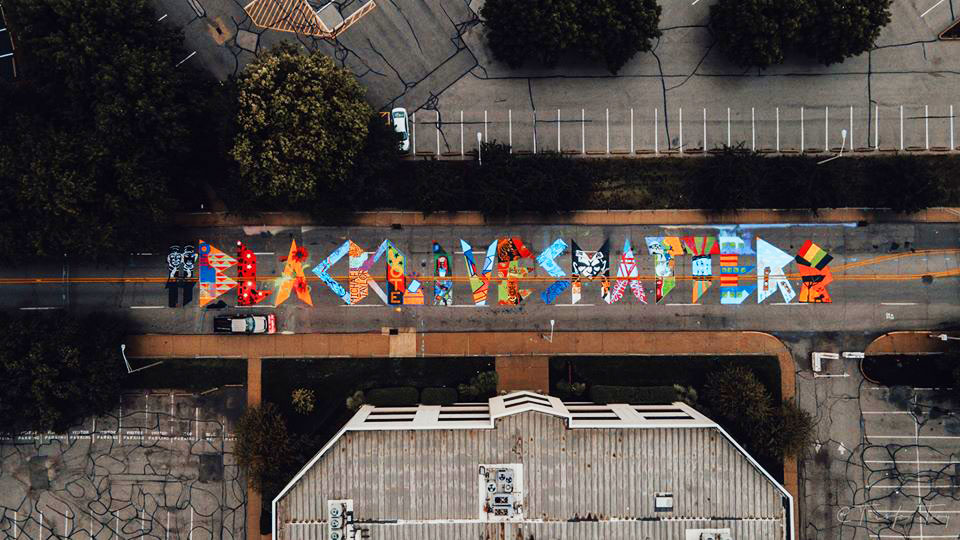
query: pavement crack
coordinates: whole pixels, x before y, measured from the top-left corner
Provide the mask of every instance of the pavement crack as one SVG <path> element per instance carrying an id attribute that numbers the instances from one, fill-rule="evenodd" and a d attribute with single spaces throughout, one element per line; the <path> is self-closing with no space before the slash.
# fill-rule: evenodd
<path id="1" fill-rule="evenodd" d="M 660 42 L 660 37 L 658 37 L 656 45 L 649 51 L 654 57 L 656 59 L 661 83 L 663 99 L 663 118 L 668 148 L 672 147 L 669 128 L 669 117 L 667 107 L 667 91 L 665 79 L 663 72 L 662 63 L 660 57 L 657 55 L 656 50 L 659 46 Z M 656 129 L 660 129 L 658 125 Z"/>
<path id="2" fill-rule="evenodd" d="M 415 30 L 414 29 L 412 24 L 403 11 L 403 10 L 394 0 L 390 0 L 391 4 L 395 7 L 408 26 L 410 30 L 410 32 L 414 39 L 421 54 L 425 53 L 424 52 L 422 46 Z"/>

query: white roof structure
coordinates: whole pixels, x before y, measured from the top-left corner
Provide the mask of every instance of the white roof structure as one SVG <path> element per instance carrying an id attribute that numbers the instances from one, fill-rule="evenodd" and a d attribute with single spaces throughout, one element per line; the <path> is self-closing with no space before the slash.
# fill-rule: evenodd
<path id="1" fill-rule="evenodd" d="M 603 539 L 700 540 L 714 533 L 717 540 L 770 540 L 794 538 L 790 521 L 794 505 L 790 495 L 715 423 L 686 404 L 646 405 L 572 403 L 531 392 L 517 392 L 478 403 L 447 406 L 385 407 L 363 406 L 354 416 L 291 481 L 273 502 L 273 536 L 274 540 L 323 539 L 417 540 L 466 538 Z M 348 517 L 330 518 L 340 507 Z"/>

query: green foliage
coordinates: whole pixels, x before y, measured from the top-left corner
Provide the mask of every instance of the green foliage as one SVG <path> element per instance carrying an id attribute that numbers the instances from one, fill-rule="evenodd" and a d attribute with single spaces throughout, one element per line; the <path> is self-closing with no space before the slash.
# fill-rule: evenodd
<path id="1" fill-rule="evenodd" d="M 191 184 L 197 159 L 190 146 L 202 132 L 193 129 L 194 105 L 204 110 L 209 81 L 173 66 L 184 57 L 180 33 L 156 21 L 157 17 L 147 0 L 5 0 L 4 9 L 17 27 L 23 77 L 14 83 L 0 81 L 0 133 L 17 134 L 0 140 L 0 247 L 43 256 L 60 256 L 65 253 L 94 257 L 122 253 L 156 236 L 172 206 L 168 186 L 173 179 Z"/>
<path id="2" fill-rule="evenodd" d="M 338 192 L 346 191 L 350 172 L 366 141 L 372 110 L 363 97 L 364 91 L 349 70 L 338 67 L 325 54 L 302 52 L 292 45 L 282 44 L 249 65 L 238 79 L 238 133 L 232 153 L 239 165 L 242 184 L 256 197 L 277 199 L 295 204 L 310 200 L 327 200 L 327 207 L 336 207 Z"/>
<path id="3" fill-rule="evenodd" d="M 651 40 L 661 35 L 658 26 L 661 9 L 654 0 L 602 0 L 591 2 L 577 2 L 570 0 L 535 0 L 523 2 L 512 0 L 487 0 L 480 12 L 488 29 L 489 44 L 495 57 L 513 68 L 520 68 L 530 57 L 548 67 L 554 67 L 563 55 L 582 55 L 602 60 L 613 74 L 618 72 L 627 61 L 638 52 L 651 50 Z"/>
<path id="4" fill-rule="evenodd" d="M 691 386 L 685 386 L 678 384 L 674 384 L 673 388 L 676 394 L 678 400 L 694 408 L 697 404 L 698 398 L 698 393 L 696 389 Z"/>
<path id="5" fill-rule="evenodd" d="M 788 2 L 773 0 L 720 0 L 711 7 L 710 27 L 720 48 L 730 60 L 742 66 L 763 68 L 782 63 L 789 52 L 797 51 L 825 65 L 841 62 L 846 58 L 858 55 L 871 49 L 881 30 L 890 20 L 889 6 L 892 0 L 799 0 Z"/>
<path id="6" fill-rule="evenodd" d="M 427 405 L 450 405 L 458 401 L 458 393 L 456 389 L 443 387 L 430 387 L 425 389 L 421 392 L 420 399 L 420 403 Z"/>
<path id="7" fill-rule="evenodd" d="M 673 386 L 627 386 L 605 385 L 591 385 L 589 392 L 590 400 L 594 402 L 607 404 L 614 403 L 640 404 L 644 405 L 653 404 L 668 404 L 678 400 L 678 395 Z"/>
<path id="8" fill-rule="evenodd" d="M 727 366 L 711 374 L 704 388 L 703 396 L 712 414 L 735 423 L 739 427 L 748 426 L 769 418 L 773 413 L 772 397 L 751 369 L 741 366 Z"/>
<path id="9" fill-rule="evenodd" d="M 0 397 L 0 430 L 9 435 L 31 430 L 62 432 L 84 417 L 103 413 L 116 404 L 119 394 L 119 381 L 126 373 L 119 348 L 126 330 L 126 322 L 113 316 L 98 314 L 79 316 L 63 313 L 52 315 L 0 315 L 0 377 L 5 387 Z"/>
<path id="10" fill-rule="evenodd" d="M 369 404 L 380 407 L 414 406 L 418 404 L 419 400 L 419 391 L 413 387 L 390 387 L 388 388 L 375 388 L 366 392 L 366 399 Z"/>
<path id="11" fill-rule="evenodd" d="M 347 397 L 345 405 L 347 409 L 354 412 L 360 409 L 363 405 L 367 403 L 365 393 L 361 390 L 356 390 L 352 395 Z"/>
<path id="12" fill-rule="evenodd" d="M 487 399 L 496 395 L 498 378 L 496 371 L 485 371 L 477 374 L 470 379 L 469 383 L 458 385 L 457 390 L 462 397 L 472 399 Z"/>
<path id="13" fill-rule="evenodd" d="M 712 373 L 704 389 L 704 399 L 711 415 L 729 431 L 734 438 L 744 443 L 750 451 L 763 458 L 781 459 L 786 455 L 799 455 L 812 443 L 814 435 L 814 424 L 811 415 L 801 409 L 791 400 L 776 406 L 767 390 L 751 370 L 740 366 L 728 366 Z"/>
<path id="14" fill-rule="evenodd" d="M 249 406 L 237 423 L 237 439 L 235 450 L 237 462 L 243 468 L 252 487 L 259 492 L 265 494 L 278 492 L 286 482 L 285 472 L 294 460 L 294 452 L 295 444 L 288 431 L 285 420 L 277 407 L 271 403 L 267 402 L 259 406 Z"/>
<path id="15" fill-rule="evenodd" d="M 316 397 L 314 392 L 312 389 L 302 388 L 296 388 L 291 395 L 292 405 L 297 412 L 301 414 L 309 414 L 314 410 L 316 402 Z"/>
<path id="16" fill-rule="evenodd" d="M 570 383 L 566 381 L 561 381 L 557 383 L 557 389 L 563 396 L 563 397 L 568 399 L 582 396 L 586 390 L 586 384 L 581 382 Z"/>
<path id="17" fill-rule="evenodd" d="M 803 410 L 796 405 L 794 401 L 790 400 L 783 403 L 777 414 L 775 425 L 776 441 L 775 450 L 777 455 L 784 456 L 799 456 L 814 443 L 815 428 L 813 419 L 809 412 Z"/>
<path id="18" fill-rule="evenodd" d="M 879 206 L 886 207 L 898 212 L 915 212 L 931 206 L 943 205 L 946 197 L 945 183 L 934 175 L 929 162 L 916 156 L 906 155 L 904 156 L 893 156 L 887 159 L 869 163 L 868 174 L 877 181 L 875 187 L 879 199 Z"/>

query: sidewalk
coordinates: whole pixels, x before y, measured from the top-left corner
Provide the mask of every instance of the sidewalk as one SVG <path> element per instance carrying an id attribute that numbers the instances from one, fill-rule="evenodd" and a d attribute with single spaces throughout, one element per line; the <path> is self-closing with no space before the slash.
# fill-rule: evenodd
<path id="1" fill-rule="evenodd" d="M 259 403 L 259 361 L 263 358 L 292 358 L 345 357 L 368 358 L 393 357 L 451 357 L 492 356 L 507 369 L 508 378 L 500 383 L 524 386 L 543 382 L 543 368 L 526 370 L 525 359 L 542 365 L 544 357 L 568 355 L 636 355 L 639 350 L 645 355 L 739 355 L 750 354 L 776 356 L 780 365 L 782 398 L 786 400 L 795 397 L 795 363 L 791 354 L 781 341 L 772 335 L 760 332 L 555 332 L 551 343 L 539 332 L 494 332 L 417 334 L 410 328 L 391 336 L 386 328 L 379 333 L 240 336 L 204 335 L 141 335 L 128 337 L 127 356 L 142 358 L 187 358 L 212 357 L 248 359 L 248 394 L 248 403 Z M 784 461 L 784 485 L 798 505 L 798 470 L 796 457 Z M 260 516 L 260 499 L 248 491 L 248 540 L 259 539 L 257 519 L 250 516 Z M 795 512 L 794 527 L 798 526 L 799 512 Z"/>
<path id="2" fill-rule="evenodd" d="M 490 226 L 513 225 L 615 225 L 751 224 L 826 223 L 860 222 L 875 223 L 891 222 L 960 223 L 960 208 L 933 208 L 907 215 L 881 210 L 857 208 L 839 209 L 824 209 L 816 214 L 803 210 L 745 210 L 721 215 L 707 214 L 700 210 L 588 210 L 559 215 L 519 214 L 508 217 L 488 217 L 478 212 L 441 212 L 427 215 L 420 212 L 397 211 L 359 212 L 342 225 L 377 227 L 404 226 Z M 184 227 L 219 227 L 264 226 L 296 227 L 316 224 L 308 214 L 295 212 L 267 212 L 251 217 L 236 216 L 222 212 L 178 213 L 173 222 Z"/>
<path id="3" fill-rule="evenodd" d="M 932 353 L 956 351 L 958 347 L 955 341 L 943 341 L 929 336 L 944 333 L 941 331 L 899 331 L 885 334 L 876 339 L 866 348 L 865 353 L 869 355 L 881 354 Z M 960 332 L 945 332 L 954 337 L 960 337 Z"/>

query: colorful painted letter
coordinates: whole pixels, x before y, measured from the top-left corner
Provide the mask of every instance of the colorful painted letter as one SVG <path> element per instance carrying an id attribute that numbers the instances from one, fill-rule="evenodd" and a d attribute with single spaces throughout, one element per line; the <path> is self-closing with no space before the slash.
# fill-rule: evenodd
<path id="1" fill-rule="evenodd" d="M 312 300 L 309 286 L 303 268 L 309 256 L 308 250 L 304 247 L 298 247 L 293 239 L 288 256 L 280 259 L 286 261 L 282 274 L 279 290 L 274 303 L 278 306 L 282 304 L 289 298 L 291 290 L 295 292 L 298 298 L 305 303 L 312 306 Z"/>
<path id="2" fill-rule="evenodd" d="M 577 304 L 581 298 L 583 280 L 590 281 L 599 280 L 601 285 L 601 297 L 607 304 L 611 303 L 611 289 L 609 277 L 609 240 L 605 240 L 599 251 L 582 251 L 577 243 L 572 241 L 572 303 Z"/>
<path id="3" fill-rule="evenodd" d="M 238 294 L 237 304 L 241 306 L 249 306 L 254 305 L 260 302 L 270 295 L 273 291 L 262 291 L 257 289 L 257 258 L 255 253 L 249 249 L 240 241 L 237 242 L 239 263 L 238 270 L 239 286 L 237 290 Z"/>
<path id="4" fill-rule="evenodd" d="M 758 237 L 757 242 L 757 263 L 756 267 L 758 288 L 758 303 L 761 303 L 777 289 L 781 292 L 785 303 L 789 303 L 796 295 L 792 286 L 785 274 L 784 268 L 795 259 L 787 253 Z"/>
<path id="5" fill-rule="evenodd" d="M 798 300 L 807 303 L 832 303 L 827 287 L 833 280 L 832 272 L 828 266 L 833 257 L 817 245 L 808 240 L 801 247 L 795 259 L 798 265 L 798 269 L 801 276 L 802 284 Z"/>
<path id="6" fill-rule="evenodd" d="M 557 263 L 555 259 L 565 253 L 568 247 L 563 240 L 558 238 L 536 258 L 537 263 L 552 277 L 561 278 L 565 278 L 566 274 Z M 570 286 L 570 282 L 565 279 L 561 279 L 554 282 L 541 292 L 541 298 L 545 304 L 551 304 Z"/>
<path id="7" fill-rule="evenodd" d="M 647 304 L 647 300 L 646 293 L 639 278 L 639 268 L 632 249 L 631 243 L 629 237 L 625 241 L 623 251 L 618 266 L 617 274 L 618 280 L 614 283 L 612 294 L 609 303 L 614 303 L 620 301 L 623 296 L 628 284 L 636 298 L 643 304 Z"/>
<path id="8" fill-rule="evenodd" d="M 199 243 L 199 256 L 198 261 L 199 271 L 200 306 L 204 306 L 213 300 L 236 286 L 237 282 L 225 275 L 224 270 L 238 263 L 236 260 L 201 239 Z"/>

